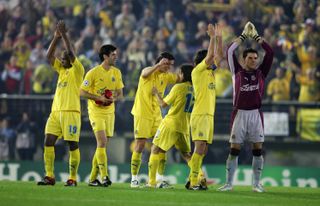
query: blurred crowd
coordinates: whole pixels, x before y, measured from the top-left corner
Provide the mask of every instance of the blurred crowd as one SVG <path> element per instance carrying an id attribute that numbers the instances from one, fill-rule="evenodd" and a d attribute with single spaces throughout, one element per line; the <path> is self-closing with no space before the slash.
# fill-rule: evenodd
<path id="1" fill-rule="evenodd" d="M 223 41 L 225 47 L 237 36 L 241 33 L 245 23 L 249 20 L 255 24 L 260 34 L 271 44 L 275 51 L 274 67 L 266 88 L 267 97 L 273 101 L 290 100 L 298 100 L 302 102 L 310 102 L 319 101 L 320 97 L 319 81 L 320 77 L 319 64 L 320 49 L 319 45 L 320 35 L 320 1 L 314 0 L 263 0 L 259 1 L 241 0 L 202 0 L 197 1 L 183 0 L 129 0 L 115 1 L 111 0 L 77 1 L 18 0 L 16 1 L 0 1 L 0 78 L 0 93 L 15 94 L 53 94 L 55 88 L 56 76 L 46 59 L 46 50 L 55 30 L 57 20 L 62 19 L 66 22 L 67 28 L 78 57 L 87 70 L 100 63 L 97 53 L 101 45 L 112 43 L 118 47 L 119 55 L 117 66 L 121 69 L 125 85 L 125 96 L 134 97 L 140 72 L 142 68 L 153 63 L 156 56 L 161 52 L 166 50 L 172 52 L 176 59 L 176 66 L 185 62 L 192 62 L 193 55 L 197 49 L 207 48 L 208 42 L 206 31 L 207 23 L 218 23 L 223 26 Z M 221 98 L 231 98 L 232 92 L 231 76 L 224 59 L 220 64 L 216 74 L 217 82 L 217 95 Z M 255 43 L 247 42 L 238 52 L 249 46 L 260 49 Z"/>

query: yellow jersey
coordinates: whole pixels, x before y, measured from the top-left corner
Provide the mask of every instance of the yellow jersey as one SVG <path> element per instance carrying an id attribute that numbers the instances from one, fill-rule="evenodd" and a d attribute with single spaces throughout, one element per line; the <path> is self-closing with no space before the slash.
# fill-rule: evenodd
<path id="1" fill-rule="evenodd" d="M 177 79 L 177 75 L 173 73 L 167 72 L 169 73 L 163 73 L 156 71 L 146 78 L 144 78 L 140 75 L 138 86 L 133 107 L 131 113 L 135 116 L 139 116 L 148 119 L 153 119 L 161 116 L 161 111 L 156 96 L 152 94 L 152 88 L 155 86 L 162 97 L 166 88 L 168 84 L 172 84 L 176 83 Z"/>
<path id="2" fill-rule="evenodd" d="M 204 58 L 201 63 L 200 63 L 193 69 L 192 74 L 192 79 L 195 97 L 195 102 L 194 107 L 192 113 L 194 115 L 205 115 L 205 114 L 213 116 L 215 111 L 216 94 L 215 91 L 215 78 L 213 70 L 207 68 L 211 65 L 207 65 Z"/>
<path id="3" fill-rule="evenodd" d="M 55 58 L 53 67 L 59 74 L 55 93 L 52 106 L 52 111 L 76 111 L 80 112 L 80 93 L 79 89 L 81 84 L 83 80 L 83 76 L 85 71 L 84 68 L 78 59 L 76 57 L 73 63 L 71 63 L 72 67 L 67 69 L 63 67 L 61 62 L 56 58 Z"/>
<path id="4" fill-rule="evenodd" d="M 169 129 L 171 129 L 184 134 L 189 134 L 190 132 L 190 115 L 192 111 L 194 102 L 194 97 L 193 88 L 190 82 L 185 82 L 177 84 L 171 89 L 171 90 L 169 94 L 164 98 L 164 102 L 169 105 L 171 106 L 168 112 L 168 113 L 163 120 L 163 124 L 164 123 L 171 128 Z"/>
<path id="5" fill-rule="evenodd" d="M 122 75 L 120 70 L 112 65 L 109 69 L 104 69 L 102 65 L 97 65 L 97 66 L 88 71 L 86 75 L 82 85 L 81 84 L 81 89 L 92 94 L 100 96 L 104 95 L 105 90 L 107 89 L 111 90 L 113 94 L 117 90 L 123 89 L 124 85 L 122 79 Z M 89 114 L 93 113 L 98 114 L 105 114 L 114 113 L 115 109 L 115 107 L 114 103 L 108 106 L 104 106 L 96 104 L 94 100 L 88 99 L 88 112 Z"/>
<path id="6" fill-rule="evenodd" d="M 214 74 L 215 74 L 216 90 L 216 96 L 218 97 L 222 97 L 227 88 L 231 85 L 232 85 L 232 76 L 231 72 L 227 69 L 217 69 Z"/>
<path id="7" fill-rule="evenodd" d="M 290 99 L 290 83 L 292 76 L 292 74 L 290 70 L 288 70 L 283 78 L 279 79 L 280 78 L 275 78 L 270 81 L 267 88 L 267 94 L 270 96 L 272 96 L 272 100 L 275 101 L 291 100 Z"/>

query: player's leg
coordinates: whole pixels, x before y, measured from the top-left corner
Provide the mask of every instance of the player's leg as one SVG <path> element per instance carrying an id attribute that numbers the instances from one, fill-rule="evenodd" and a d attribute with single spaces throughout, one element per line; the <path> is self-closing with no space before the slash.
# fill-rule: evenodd
<path id="1" fill-rule="evenodd" d="M 250 122 L 249 129 L 248 134 L 249 132 L 249 141 L 253 143 L 252 146 L 252 150 L 253 158 L 252 162 L 253 178 L 253 191 L 258 192 L 264 192 L 264 190 L 261 184 L 260 185 L 260 180 L 263 168 L 264 162 L 264 160 L 262 154 L 262 147 L 264 140 L 263 119 L 262 113 L 257 110 L 254 110 L 250 112 L 249 120 Z"/>
<path id="2" fill-rule="evenodd" d="M 131 177 L 132 175 L 131 182 L 131 187 L 135 188 L 139 187 L 139 183 L 138 176 L 141 164 L 142 154 L 143 150 L 144 150 L 147 139 L 153 137 L 155 133 L 155 130 L 153 133 L 153 128 L 154 120 L 151 120 L 140 117 L 134 116 L 134 135 L 135 141 L 132 155 L 131 160 Z"/>
<path id="3" fill-rule="evenodd" d="M 192 139 L 194 143 L 195 147 L 190 162 L 189 160 L 190 170 L 190 176 L 189 174 L 190 182 L 190 187 L 187 189 L 198 190 L 204 190 L 208 188 L 202 188 L 198 180 L 198 177 L 202 166 L 202 162 L 205 155 L 207 151 L 208 144 L 211 144 L 213 140 L 213 136 L 214 130 L 213 132 L 214 125 L 213 116 L 207 115 L 191 115 L 191 125 Z"/>
<path id="4" fill-rule="evenodd" d="M 252 153 L 253 155 L 252 165 L 253 175 L 253 191 L 258 192 L 264 192 L 264 190 L 261 184 L 260 183 L 261 176 L 264 164 L 264 159 L 262 155 L 262 143 L 253 143 Z"/>
<path id="5" fill-rule="evenodd" d="M 96 152 L 95 152 L 93 157 L 92 160 L 92 166 L 89 179 L 89 186 L 101 186 L 101 182 L 98 179 L 99 172 L 99 168 L 96 156 Z"/>
<path id="6" fill-rule="evenodd" d="M 77 174 L 80 162 L 80 153 L 79 146 L 78 142 L 74 141 L 67 141 L 69 145 L 69 176 L 68 180 L 65 185 L 66 186 L 77 186 Z"/>
<path id="7" fill-rule="evenodd" d="M 107 138 L 106 147 L 106 176 L 103 178 L 102 185 L 106 185 L 110 186 L 112 183 L 109 177 L 108 168 L 108 155 L 107 151 L 108 149 L 108 144 L 113 136 L 114 132 L 115 116 L 115 114 L 113 113 L 107 115 L 104 120 L 105 122 L 106 130 L 105 128 L 105 133 Z"/>
<path id="8" fill-rule="evenodd" d="M 69 147 L 69 176 L 68 180 L 65 185 L 66 186 L 77 186 L 77 174 L 80 162 L 80 156 L 79 143 L 78 145 L 80 135 L 81 121 L 81 117 L 80 113 L 76 112 L 61 112 L 62 117 L 61 118 L 61 123 L 63 136 L 65 141 L 68 143 Z"/>
<path id="9" fill-rule="evenodd" d="M 99 131 L 95 132 L 95 135 L 97 143 L 97 149 L 96 147 L 95 157 L 96 157 L 100 175 L 102 182 L 107 176 L 107 162 L 106 147 L 108 139 L 106 136 L 104 129 Z M 107 184 L 103 186 L 108 186 Z M 94 165 L 91 166 L 94 167 Z M 92 172 L 94 172 L 93 170 Z"/>
<path id="10" fill-rule="evenodd" d="M 244 113 L 241 111 L 236 110 L 232 112 L 231 122 L 231 126 L 232 124 L 230 139 L 229 138 L 230 146 L 230 151 L 228 157 L 226 161 L 226 184 L 219 188 L 217 189 L 220 191 L 229 191 L 233 190 L 233 181 L 236 169 L 238 168 L 238 157 L 240 152 L 241 146 L 241 145 L 244 141 L 244 139 L 246 136 L 246 119 Z"/>
<path id="11" fill-rule="evenodd" d="M 151 187 L 156 187 L 157 182 L 156 180 L 156 176 L 159 165 L 159 152 L 162 150 L 159 147 L 153 144 L 151 149 L 151 153 L 149 158 L 148 167 L 148 174 L 149 178 L 148 185 Z"/>
<path id="12" fill-rule="evenodd" d="M 62 133 L 59 120 L 59 113 L 51 113 L 46 124 L 45 130 L 44 151 L 44 157 L 45 175 L 44 179 L 42 181 L 38 182 L 38 185 L 54 185 L 55 183 L 54 169 L 55 151 L 54 146 L 58 138 Z"/>
<path id="13" fill-rule="evenodd" d="M 240 151 L 241 147 L 240 144 L 232 143 L 231 142 L 230 150 L 226 163 L 226 184 L 219 188 L 217 189 L 220 191 L 228 191 L 233 190 L 233 181 L 235 173 L 238 167 L 238 158 Z"/>
<path id="14" fill-rule="evenodd" d="M 46 134 L 45 138 L 44 155 L 45 172 L 45 176 L 43 180 L 39 182 L 38 181 L 38 185 L 54 185 L 55 183 L 54 168 L 55 152 L 54 147 L 56 140 L 57 142 L 58 137 L 54 135 L 50 134 Z"/>
<path id="15" fill-rule="evenodd" d="M 200 169 L 202 165 L 202 161 L 204 156 L 207 144 L 207 142 L 202 140 L 196 140 L 195 142 L 194 140 L 195 148 L 190 161 L 189 160 L 190 170 L 190 176 L 189 174 L 190 180 L 190 188 L 198 186 L 198 177 Z"/>
<path id="16" fill-rule="evenodd" d="M 168 182 L 164 180 L 164 176 L 166 161 L 166 152 L 175 145 L 176 142 L 180 135 L 181 134 L 175 131 L 176 130 L 171 130 L 169 126 L 164 122 L 162 123 L 161 123 L 157 131 L 153 140 L 153 144 L 155 145 L 154 149 L 156 153 L 158 153 L 159 158 L 159 162 L 157 170 L 157 176 L 156 178 L 157 188 L 163 188 L 167 189 L 172 188 L 174 187 L 168 183 Z"/>
<path id="17" fill-rule="evenodd" d="M 145 138 L 136 138 L 135 140 L 135 144 L 131 159 L 131 173 L 132 177 L 131 182 L 131 187 L 137 187 L 139 186 L 138 175 L 140 169 L 141 163 L 141 159 L 143 150 L 144 150 L 147 139 Z"/>

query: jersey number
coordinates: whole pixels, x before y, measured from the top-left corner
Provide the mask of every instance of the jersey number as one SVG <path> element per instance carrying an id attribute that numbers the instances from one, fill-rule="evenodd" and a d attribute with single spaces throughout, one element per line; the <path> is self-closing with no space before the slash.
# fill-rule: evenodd
<path id="1" fill-rule="evenodd" d="M 75 126 L 69 125 L 69 134 L 76 134 L 77 132 L 77 126 Z"/>
<path id="2" fill-rule="evenodd" d="M 186 96 L 186 102 L 185 106 L 184 111 L 185 112 L 191 113 L 193 108 L 195 98 L 194 100 L 194 98 L 192 94 L 190 93 L 189 92 Z"/>

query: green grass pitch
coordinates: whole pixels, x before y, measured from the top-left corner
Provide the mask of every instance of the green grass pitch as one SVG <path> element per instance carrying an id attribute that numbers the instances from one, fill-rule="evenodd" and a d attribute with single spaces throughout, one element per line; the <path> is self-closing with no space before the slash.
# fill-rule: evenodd
<path id="1" fill-rule="evenodd" d="M 77 187 L 64 187 L 62 182 L 58 182 L 55 186 L 37 186 L 35 182 L 20 182 L 0 181 L 0 205 L 5 206 L 62 206 L 103 205 L 122 206 L 126 205 L 133 206 L 155 206 L 159 205 L 199 206 L 205 206 L 220 205 L 229 206 L 238 205 L 236 206 L 264 205 L 299 206 L 320 205 L 320 189 L 302 188 L 266 187 L 267 193 L 255 193 L 251 191 L 251 187 L 240 186 L 236 186 L 232 192 L 216 192 L 217 185 L 209 186 L 209 191 L 189 191 L 185 189 L 183 185 L 175 185 L 175 189 L 159 189 L 141 188 L 133 189 L 129 187 L 129 184 L 114 184 L 110 187 L 106 188 L 101 187 L 97 188 L 88 186 L 84 183 L 80 183 Z"/>

